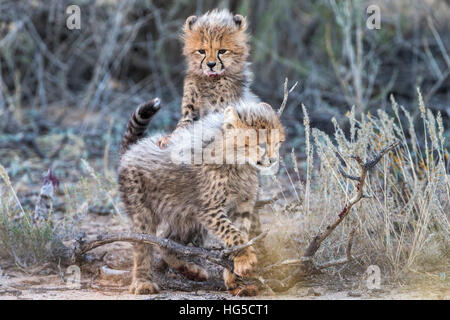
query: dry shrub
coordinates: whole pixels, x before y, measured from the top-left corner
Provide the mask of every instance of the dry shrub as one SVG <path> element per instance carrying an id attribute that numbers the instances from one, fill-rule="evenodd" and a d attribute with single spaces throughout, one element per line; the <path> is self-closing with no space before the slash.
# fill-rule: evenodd
<path id="1" fill-rule="evenodd" d="M 116 186 L 114 177 L 104 177 L 94 170 L 85 160 L 84 163 L 87 173 L 92 179 L 87 178 L 82 176 L 77 183 L 67 183 L 59 187 L 58 193 L 63 197 L 55 197 L 49 210 L 49 216 L 44 220 L 34 221 L 34 206 L 23 206 L 20 201 L 5 169 L 0 164 L 0 175 L 5 184 L 0 186 L 0 257 L 8 259 L 20 267 L 26 269 L 56 261 L 67 256 L 66 248 L 72 246 L 75 238 L 81 233 L 89 230 L 89 225 L 84 220 L 89 212 L 96 212 L 101 209 L 106 212 L 118 210 L 115 206 L 118 196 L 115 192 Z M 116 213 L 104 226 L 95 229 L 100 233 L 109 231 L 111 225 L 123 223 L 125 218 Z M 63 202 L 57 202 L 62 198 Z"/>
<path id="2" fill-rule="evenodd" d="M 396 277 L 403 275 L 405 271 L 415 271 L 433 268 L 448 270 L 450 238 L 450 183 L 448 173 L 448 152 L 445 147 L 444 129 L 441 114 L 436 115 L 426 108 L 419 91 L 420 120 L 415 122 L 410 114 L 392 98 L 392 116 L 380 108 L 376 116 L 368 114 L 359 120 L 355 115 L 355 107 L 347 114 L 350 124 L 350 131 L 347 137 L 334 119 L 335 133 L 333 138 L 318 129 L 311 129 L 312 141 L 306 140 L 306 150 L 314 149 L 315 160 L 311 151 L 306 162 L 306 182 L 300 179 L 297 160 L 294 155 L 285 157 L 292 165 L 284 165 L 284 174 L 279 178 L 291 183 L 290 191 L 282 188 L 283 183 L 275 180 L 282 191 L 280 199 L 272 205 L 273 213 L 270 223 L 270 234 L 266 240 L 267 254 L 264 264 L 272 264 L 283 260 L 299 258 L 313 237 L 335 219 L 356 187 L 355 182 L 344 178 L 338 171 L 340 163 L 336 153 L 340 154 L 347 164 L 346 172 L 357 177 L 359 165 L 349 157 L 357 154 L 364 162 L 381 149 L 397 140 L 401 141 L 400 146 L 388 153 L 370 173 L 365 188 L 367 199 L 362 200 L 348 217 L 322 245 L 316 256 L 316 262 L 321 263 L 345 256 L 348 234 L 353 227 L 357 228 L 353 249 L 356 262 L 349 265 L 365 267 L 372 264 L 380 265 L 385 275 Z M 307 113 L 304 121 L 307 138 L 310 131 Z M 423 130 L 424 141 L 418 141 L 418 130 Z M 407 123 L 401 123 L 402 115 L 408 119 Z"/>

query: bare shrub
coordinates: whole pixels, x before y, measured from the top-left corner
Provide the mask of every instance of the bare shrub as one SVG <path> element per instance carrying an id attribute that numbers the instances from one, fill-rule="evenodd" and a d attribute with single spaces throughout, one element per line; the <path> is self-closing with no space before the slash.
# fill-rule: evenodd
<path id="1" fill-rule="evenodd" d="M 370 173 L 366 182 L 366 199 L 357 204 L 350 215 L 324 242 L 317 255 L 319 264 L 345 256 L 348 234 L 356 227 L 353 255 L 358 258 L 348 265 L 358 266 L 379 265 L 385 274 L 395 278 L 403 275 L 408 271 L 425 270 L 428 266 L 424 263 L 432 263 L 433 268 L 448 268 L 448 250 L 450 243 L 450 201 L 448 167 L 448 152 L 445 148 L 444 128 L 440 114 L 434 115 L 424 104 L 419 91 L 420 122 L 415 124 L 409 113 L 392 98 L 392 109 L 395 116 L 390 116 L 383 110 L 378 110 L 377 115 L 367 115 L 360 121 L 355 118 L 355 107 L 347 114 L 350 124 L 350 135 L 346 136 L 335 120 L 335 133 L 333 138 L 318 129 L 312 129 L 313 146 L 317 155 L 311 174 L 306 176 L 306 181 L 295 179 L 298 163 L 294 155 L 291 159 L 293 167 L 286 165 L 284 179 L 290 181 L 291 189 L 283 191 L 284 196 L 272 205 L 274 218 L 266 242 L 268 250 L 267 258 L 272 263 L 300 257 L 312 238 L 334 220 L 356 186 L 354 181 L 346 179 L 339 173 L 340 157 L 345 161 L 349 174 L 358 175 L 358 168 L 349 156 L 358 154 L 364 162 L 385 146 L 399 139 L 402 145 L 386 155 Z M 424 141 L 417 141 L 417 130 L 423 130 Z M 402 112 L 409 120 L 405 125 L 400 121 Z M 306 162 L 309 168 L 313 161 L 311 152 Z M 307 114 L 305 113 L 306 132 L 309 131 Z M 407 131 L 412 138 L 407 139 Z"/>

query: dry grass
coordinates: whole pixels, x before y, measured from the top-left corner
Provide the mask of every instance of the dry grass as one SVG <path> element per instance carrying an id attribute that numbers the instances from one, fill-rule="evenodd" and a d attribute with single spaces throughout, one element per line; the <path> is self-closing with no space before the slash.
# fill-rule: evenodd
<path id="1" fill-rule="evenodd" d="M 58 263 L 58 259 L 65 255 L 64 245 L 71 246 L 76 236 L 90 227 L 86 223 L 86 215 L 91 214 L 107 214 L 111 211 L 116 213 L 107 224 L 96 230 L 100 233 L 108 231 L 108 227 L 112 224 L 123 224 L 125 220 L 116 207 L 118 200 L 115 179 L 110 176 L 106 177 L 93 170 L 88 163 L 83 161 L 87 172 L 74 183 L 66 183 L 58 188 L 58 193 L 53 200 L 53 205 L 50 209 L 48 218 L 44 220 L 34 221 L 34 205 L 22 206 L 5 170 L 0 165 L 0 175 L 6 184 L 0 186 L 0 257 L 6 258 L 12 261 L 20 268 L 27 269 L 49 263 Z"/>
<path id="2" fill-rule="evenodd" d="M 298 258 L 313 237 L 335 219 L 355 187 L 354 183 L 340 175 L 338 168 L 340 162 L 335 153 L 339 153 L 345 160 L 350 174 L 357 175 L 358 165 L 349 157 L 356 154 L 365 160 L 381 149 L 397 140 L 401 140 L 401 145 L 382 159 L 369 176 L 366 188 L 368 198 L 362 200 L 340 227 L 325 241 L 317 255 L 319 264 L 345 256 L 345 249 L 349 232 L 355 226 L 357 230 L 353 252 L 357 259 L 350 266 L 366 267 L 374 263 L 381 267 L 385 276 L 396 278 L 405 275 L 408 271 L 449 270 L 450 234 L 450 182 L 448 172 L 448 151 L 445 146 L 444 128 L 440 114 L 435 115 L 425 107 L 419 91 L 420 120 L 415 123 L 409 113 L 392 99 L 392 108 L 395 115 L 390 117 L 384 110 L 378 110 L 377 115 L 365 115 L 362 120 L 356 120 L 354 107 L 348 114 L 351 130 L 347 137 L 335 121 L 335 133 L 333 138 L 318 129 L 311 129 L 312 141 L 306 140 L 306 150 L 314 150 L 317 157 L 314 161 L 310 152 L 304 170 L 309 173 L 303 182 L 298 173 L 298 162 L 294 155 L 285 157 L 284 169 L 280 179 L 287 181 L 278 185 L 291 185 L 283 190 L 281 199 L 272 205 L 273 219 L 266 245 L 269 249 L 269 264 L 285 259 Z M 304 109 L 307 138 L 310 130 L 308 116 Z M 423 130 L 424 141 L 417 141 L 418 130 Z M 405 124 L 401 124 L 401 112 L 410 120 Z M 334 270 L 352 270 L 340 267 Z"/>

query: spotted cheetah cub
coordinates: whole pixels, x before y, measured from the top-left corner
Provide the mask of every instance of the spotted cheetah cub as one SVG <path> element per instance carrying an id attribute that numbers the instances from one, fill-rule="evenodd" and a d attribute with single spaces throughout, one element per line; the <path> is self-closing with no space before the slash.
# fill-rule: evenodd
<path id="1" fill-rule="evenodd" d="M 155 234 L 159 226 L 168 226 L 165 236 L 185 245 L 196 240 L 196 245 L 203 245 L 204 234 L 208 231 L 217 237 L 228 247 L 239 245 L 248 241 L 248 234 L 236 226 L 233 221 L 236 216 L 248 215 L 252 213 L 257 196 L 258 184 L 258 171 L 277 165 L 279 147 L 284 138 L 283 128 L 276 113 L 268 104 L 251 102 L 238 102 L 232 107 L 228 107 L 222 112 L 213 112 L 196 122 L 178 130 L 171 136 L 171 143 L 162 150 L 157 143 L 160 135 L 145 138 L 141 138 L 143 131 L 153 115 L 159 108 L 159 101 L 155 100 L 138 108 L 133 115 L 122 142 L 121 155 L 119 166 L 119 190 L 128 215 L 132 218 L 135 232 Z M 143 244 L 134 244 L 134 259 L 133 276 L 130 292 L 137 294 L 153 293 L 158 291 L 158 285 L 152 280 L 151 270 L 153 258 L 153 249 L 151 245 Z M 236 289 L 235 274 L 242 276 L 249 275 L 257 262 L 254 248 L 248 247 L 237 254 L 234 258 L 234 271 L 224 270 L 225 285 L 229 290 Z M 161 250 L 161 255 L 165 262 L 187 276 L 199 280 L 206 280 L 209 274 L 202 268 L 186 261 L 168 250 Z"/>
<path id="2" fill-rule="evenodd" d="M 185 78 L 181 108 L 182 116 L 177 125 L 176 130 L 198 120 L 210 112 L 222 110 L 242 98 L 253 96 L 249 89 L 251 72 L 250 74 L 247 60 L 249 55 L 249 50 L 246 18 L 241 15 L 232 15 L 227 9 L 221 10 L 216 9 L 199 17 L 195 16 L 188 17 L 182 31 L 182 38 L 184 43 L 183 54 L 187 61 L 187 74 Z M 159 139 L 159 145 L 164 148 L 170 141 L 170 135 Z"/>

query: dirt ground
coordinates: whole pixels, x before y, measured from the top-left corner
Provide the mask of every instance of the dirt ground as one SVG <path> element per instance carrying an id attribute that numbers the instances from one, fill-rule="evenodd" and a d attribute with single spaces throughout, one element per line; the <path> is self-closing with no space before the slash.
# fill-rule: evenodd
<path id="1" fill-rule="evenodd" d="M 175 292 L 163 291 L 158 294 L 137 296 L 127 293 L 127 285 L 107 284 L 103 281 L 99 284 L 93 284 L 91 279 L 82 279 L 81 289 L 69 289 L 62 281 L 60 275 L 54 274 L 35 276 L 16 271 L 8 273 L 8 279 L 2 279 L 2 285 L 0 289 L 0 300 L 28 300 L 32 299 L 59 300 L 170 300 L 188 299 L 197 300 L 215 300 L 242 299 L 223 292 L 210 292 L 204 291 L 188 292 Z M 396 300 L 411 299 L 429 299 L 450 300 L 450 289 L 442 285 L 421 283 L 407 286 L 384 286 L 378 290 L 353 290 L 344 285 L 340 288 L 321 285 L 296 289 L 297 294 L 268 295 L 265 293 L 253 298 L 257 299 L 324 300 L 355 300 L 378 299 Z"/>
<path id="2" fill-rule="evenodd" d="M 21 270 L 10 261 L 0 260 L 1 273 L 0 280 L 0 299 L 27 300 L 31 299 L 98 300 L 161 300 L 193 299 L 197 300 L 210 299 L 240 299 L 225 292 L 200 290 L 193 292 L 186 292 L 163 290 L 158 294 L 136 296 L 128 293 L 129 275 L 121 276 L 112 276 L 101 273 L 95 276 L 91 274 L 82 273 L 79 287 L 70 287 L 70 281 L 71 273 L 65 268 L 58 268 L 50 265 L 46 265 L 30 270 Z M 319 300 L 324 299 L 333 300 L 348 299 L 352 300 L 375 299 L 440 299 L 450 300 L 450 289 L 447 281 L 442 281 L 434 274 L 414 276 L 403 285 L 398 282 L 390 284 L 382 280 L 380 289 L 369 290 L 365 283 L 364 274 L 348 276 L 334 276 L 327 273 L 298 284 L 284 293 L 278 294 L 264 290 L 254 299 L 310 299 Z M 95 249 L 93 253 L 100 256 L 106 253 L 104 260 L 108 267 L 118 270 L 131 270 L 132 256 L 131 243 L 114 243 L 109 245 Z M 88 236 L 94 236 L 98 230 L 104 228 L 106 224 L 111 232 L 123 230 L 127 226 L 117 221 L 111 223 L 111 218 L 107 216 L 92 215 L 91 219 L 84 230 Z M 181 275 L 176 276 L 182 279 Z"/>

